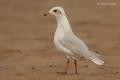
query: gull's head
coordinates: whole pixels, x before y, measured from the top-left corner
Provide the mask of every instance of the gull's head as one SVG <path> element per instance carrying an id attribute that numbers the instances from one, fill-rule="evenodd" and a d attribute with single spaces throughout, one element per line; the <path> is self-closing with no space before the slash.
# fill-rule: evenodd
<path id="1" fill-rule="evenodd" d="M 53 8 L 49 10 L 49 12 L 44 14 L 44 16 L 48 15 L 49 14 L 54 15 L 56 17 L 64 16 L 65 14 L 64 9 L 61 7 L 53 7 Z"/>

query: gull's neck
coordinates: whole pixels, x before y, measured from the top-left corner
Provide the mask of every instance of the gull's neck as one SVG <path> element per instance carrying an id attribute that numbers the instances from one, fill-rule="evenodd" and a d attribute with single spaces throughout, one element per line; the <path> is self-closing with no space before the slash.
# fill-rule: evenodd
<path id="1" fill-rule="evenodd" d="M 72 33 L 72 30 L 68 20 L 66 16 L 67 15 L 62 15 L 60 16 L 56 16 L 57 24 L 57 30 L 61 30 L 67 32 L 67 31 L 71 31 Z"/>

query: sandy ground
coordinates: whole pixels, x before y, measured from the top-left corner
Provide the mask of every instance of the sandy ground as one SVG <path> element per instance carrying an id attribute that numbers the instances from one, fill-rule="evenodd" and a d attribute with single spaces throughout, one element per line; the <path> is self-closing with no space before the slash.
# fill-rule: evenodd
<path id="1" fill-rule="evenodd" d="M 110 0 L 110 2 L 114 2 L 118 4 L 114 5 L 97 5 L 97 3 L 101 0 L 44 0 L 0 0 L 0 80 L 120 80 L 120 5 L 118 0 Z M 100 54 L 105 62 L 105 66 L 99 66 L 91 62 L 86 60 L 82 60 L 78 61 L 79 74 L 74 74 L 74 68 L 72 59 L 69 68 L 69 73 L 66 75 L 59 74 L 56 72 L 60 72 L 64 71 L 64 65 L 66 61 L 66 56 L 63 55 L 62 52 L 57 51 L 54 47 L 53 40 L 54 33 L 57 25 L 54 17 L 52 16 L 45 17 L 44 18 L 43 13 L 48 11 L 49 9 L 53 7 L 54 6 L 63 6 L 65 9 L 72 26 L 72 28 L 76 35 L 82 38 L 89 47 Z"/>

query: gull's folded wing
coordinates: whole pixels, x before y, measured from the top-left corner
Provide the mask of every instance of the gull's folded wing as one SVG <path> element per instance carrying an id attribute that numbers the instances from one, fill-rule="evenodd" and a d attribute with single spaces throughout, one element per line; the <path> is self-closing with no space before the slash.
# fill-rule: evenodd
<path id="1" fill-rule="evenodd" d="M 78 57 L 82 56 L 85 57 L 85 58 L 90 60 L 96 63 L 97 64 L 102 65 L 104 62 L 98 58 L 99 55 L 92 51 L 88 49 L 88 48 L 83 41 L 78 38 L 74 35 L 70 34 L 72 35 L 68 35 L 66 36 L 61 40 L 59 40 L 59 43 L 64 47 L 69 50 L 73 53 L 74 53 L 75 56 Z"/>

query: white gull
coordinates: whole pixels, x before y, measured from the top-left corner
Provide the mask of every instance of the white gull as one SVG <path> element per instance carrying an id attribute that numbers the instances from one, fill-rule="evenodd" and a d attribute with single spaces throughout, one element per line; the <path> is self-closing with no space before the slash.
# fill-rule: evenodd
<path id="1" fill-rule="evenodd" d="M 90 60 L 95 63 L 99 65 L 103 65 L 104 63 L 104 61 L 99 58 L 100 55 L 89 49 L 83 41 L 74 34 L 72 30 L 68 20 L 65 13 L 64 9 L 61 7 L 52 7 L 54 8 L 50 9 L 49 13 L 44 14 L 45 17 L 48 14 L 54 15 L 56 17 L 57 23 L 57 28 L 55 33 L 54 40 L 55 47 L 59 50 L 63 51 L 67 57 L 67 63 L 65 69 L 65 73 L 67 73 L 68 63 L 69 65 L 69 60 L 70 58 L 74 59 L 75 69 L 75 73 L 79 73 L 77 71 L 77 60 L 75 59 L 80 59 L 78 58 L 83 57 L 89 60 Z"/>

